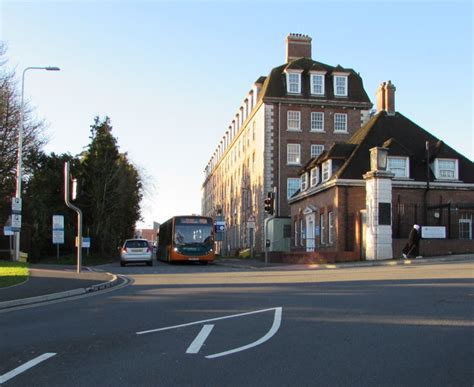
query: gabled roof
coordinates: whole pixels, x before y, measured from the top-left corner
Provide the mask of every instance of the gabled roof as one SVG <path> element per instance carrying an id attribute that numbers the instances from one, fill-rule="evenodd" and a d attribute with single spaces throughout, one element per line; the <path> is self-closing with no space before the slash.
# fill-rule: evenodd
<path id="1" fill-rule="evenodd" d="M 429 142 L 430 161 L 438 157 L 459 159 L 459 180 L 468 183 L 474 183 L 474 163 L 398 112 L 392 115 L 382 111 L 377 114 L 364 126 L 352 136 L 348 143 L 355 145 L 353 152 L 343 165 L 337 172 L 337 177 L 343 179 L 361 179 L 364 174 L 370 170 L 370 149 L 377 146 L 387 146 L 389 156 L 404 156 L 410 158 L 410 177 L 417 181 L 426 181 L 426 158 L 427 154 L 425 142 Z M 433 173 L 429 179 L 434 180 Z"/>
<path id="2" fill-rule="evenodd" d="M 364 89 L 362 79 L 353 69 L 349 69 L 343 68 L 339 65 L 336 67 L 315 61 L 309 58 L 301 58 L 272 69 L 264 83 L 261 94 L 263 98 L 267 97 L 272 98 L 306 98 L 328 100 L 333 100 L 363 103 L 367 104 L 367 108 L 371 108 L 372 104 Z M 286 70 L 297 70 L 302 71 L 302 89 L 301 95 L 294 96 L 287 93 L 286 82 Z M 348 80 L 348 96 L 344 98 L 334 96 L 333 85 L 333 71 L 349 73 Z M 310 94 L 310 71 L 322 71 L 326 72 L 325 79 L 325 96 L 315 96 Z"/>

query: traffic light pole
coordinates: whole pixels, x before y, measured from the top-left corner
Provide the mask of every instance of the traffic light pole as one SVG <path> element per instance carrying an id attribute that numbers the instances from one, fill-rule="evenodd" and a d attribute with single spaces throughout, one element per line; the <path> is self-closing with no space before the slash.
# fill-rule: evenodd
<path id="1" fill-rule="evenodd" d="M 65 202 L 67 206 L 77 212 L 78 233 L 77 240 L 77 273 L 81 273 L 82 259 L 82 211 L 77 207 L 73 205 L 70 201 L 70 183 L 69 162 L 65 162 L 64 168 L 64 172 Z"/>

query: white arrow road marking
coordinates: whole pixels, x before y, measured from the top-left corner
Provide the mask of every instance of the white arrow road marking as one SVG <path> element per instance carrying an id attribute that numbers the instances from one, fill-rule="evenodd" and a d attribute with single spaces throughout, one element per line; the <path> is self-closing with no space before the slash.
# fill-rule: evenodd
<path id="1" fill-rule="evenodd" d="M 231 350 L 211 355 L 205 357 L 209 359 L 220 357 L 246 350 L 259 345 L 267 341 L 276 334 L 281 324 L 282 312 L 282 307 L 276 307 L 267 309 L 244 313 L 204 320 L 183 324 L 173 326 L 138 332 L 135 333 L 139 335 L 174 329 L 216 321 L 244 316 L 271 311 L 274 311 L 274 320 L 271 328 L 267 333 L 255 342 Z M 188 348 L 187 353 L 197 353 L 210 333 L 214 325 L 205 325 L 194 341 Z M 197 352 L 189 352 L 194 350 Z"/>
<path id="2" fill-rule="evenodd" d="M 206 358 L 211 359 L 228 355 L 243 351 L 262 344 L 267 341 L 272 337 L 273 337 L 278 330 L 281 324 L 282 307 L 277 307 L 279 308 L 275 308 L 275 312 L 274 319 L 272 326 L 266 335 L 265 335 L 258 340 L 254 342 L 247 345 L 230 350 L 212 355 L 206 356 Z"/>
<path id="3" fill-rule="evenodd" d="M 0 375 L 0 384 L 4 383 L 9 380 L 42 362 L 56 355 L 56 353 L 46 353 L 33 359 L 26 363 L 7 373 L 3 375 Z"/>
<path id="4" fill-rule="evenodd" d="M 214 326 L 215 325 L 208 324 L 210 325 L 204 325 L 197 337 L 195 339 L 188 348 L 186 352 L 187 353 L 194 354 L 198 353 L 207 338 L 211 332 Z"/>

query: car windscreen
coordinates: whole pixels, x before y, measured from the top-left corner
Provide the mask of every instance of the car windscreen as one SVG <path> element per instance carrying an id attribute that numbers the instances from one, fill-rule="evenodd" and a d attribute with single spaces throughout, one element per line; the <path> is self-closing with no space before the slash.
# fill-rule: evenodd
<path id="1" fill-rule="evenodd" d="M 130 240 L 125 243 L 125 248 L 148 248 L 148 242 L 143 240 Z"/>

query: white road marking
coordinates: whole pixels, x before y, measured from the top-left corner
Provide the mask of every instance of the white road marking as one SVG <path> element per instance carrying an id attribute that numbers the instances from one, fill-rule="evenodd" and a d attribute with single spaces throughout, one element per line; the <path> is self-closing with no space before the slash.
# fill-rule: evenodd
<path id="1" fill-rule="evenodd" d="M 33 359 L 11 371 L 3 375 L 0 375 L 0 384 L 4 383 L 9 380 L 42 362 L 56 355 L 56 353 L 46 353 Z"/>
<path id="2" fill-rule="evenodd" d="M 186 351 L 186 353 L 193 354 L 194 354 L 198 353 L 207 338 L 211 332 L 214 326 L 214 325 L 210 324 L 208 325 L 204 325 L 199 334 L 198 335 L 191 344 Z"/>
<path id="3" fill-rule="evenodd" d="M 259 345 L 267 341 L 272 337 L 273 337 L 278 330 L 281 324 L 282 307 L 274 308 L 275 310 L 274 321 L 270 329 L 267 334 L 263 336 L 258 340 L 254 342 L 247 345 L 230 350 L 212 355 L 205 356 L 206 358 L 211 359 L 228 355 L 243 351 Z"/>
<path id="4" fill-rule="evenodd" d="M 226 316 L 209 319 L 188 323 L 167 327 L 149 330 L 137 332 L 135 334 L 139 335 L 151 333 L 168 330 L 184 327 L 201 324 L 209 322 L 216 321 L 244 316 L 271 311 L 275 311 L 280 310 L 280 317 L 282 308 L 277 306 L 276 308 L 272 308 L 261 310 Z"/>

